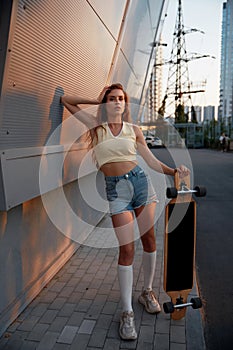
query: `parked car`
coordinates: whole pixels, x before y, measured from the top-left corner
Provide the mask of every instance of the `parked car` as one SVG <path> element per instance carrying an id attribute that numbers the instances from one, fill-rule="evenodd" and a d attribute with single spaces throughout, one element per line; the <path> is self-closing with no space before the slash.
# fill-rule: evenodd
<path id="1" fill-rule="evenodd" d="M 161 139 L 160 139 L 157 137 L 155 137 L 151 135 L 147 135 L 146 137 L 145 135 L 145 140 L 147 144 L 147 145 L 149 148 L 158 147 L 163 147 L 163 143 L 162 143 Z"/>

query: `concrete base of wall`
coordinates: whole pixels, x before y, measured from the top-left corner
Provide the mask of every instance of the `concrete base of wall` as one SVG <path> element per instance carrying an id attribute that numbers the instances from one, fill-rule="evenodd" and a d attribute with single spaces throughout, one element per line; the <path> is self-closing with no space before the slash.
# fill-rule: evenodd
<path id="1" fill-rule="evenodd" d="M 37 276 L 36 280 L 31 282 L 30 285 L 25 288 L 16 298 L 4 311 L 1 315 L 0 328 L 0 337 L 8 327 L 20 314 L 33 300 L 54 276 L 64 265 L 68 261 L 78 248 L 78 244 L 71 243 L 69 247 L 56 258 L 47 269 L 47 270 L 42 272 L 40 276 Z"/>
<path id="2" fill-rule="evenodd" d="M 106 213 L 94 209 L 82 195 L 82 191 L 86 194 L 89 199 L 93 197 L 91 184 L 100 181 L 95 179 L 95 174 L 90 174 L 77 181 L 68 184 L 63 187 L 65 197 L 69 206 L 63 207 L 60 200 L 59 189 L 49 192 L 48 195 L 51 196 L 50 207 L 63 224 L 64 231 L 54 223 L 50 214 L 44 204 L 40 196 L 22 204 L 8 211 L 0 211 L 0 279 L 1 283 L 0 294 L 0 336 L 15 319 L 29 304 L 59 270 L 75 252 L 82 242 L 81 238 L 88 236 L 105 214 Z M 80 221 L 74 223 L 70 218 L 69 213 L 72 212 Z M 83 223 L 87 223 L 86 227 Z"/>

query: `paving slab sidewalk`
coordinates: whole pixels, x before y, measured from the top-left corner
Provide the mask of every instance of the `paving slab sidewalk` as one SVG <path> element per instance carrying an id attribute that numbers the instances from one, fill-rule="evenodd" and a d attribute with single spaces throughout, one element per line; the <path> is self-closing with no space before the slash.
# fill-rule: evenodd
<path id="1" fill-rule="evenodd" d="M 162 312 L 156 316 L 148 314 L 138 302 L 137 299 L 142 289 L 143 283 L 142 258 L 142 247 L 139 239 L 135 244 L 133 303 L 138 339 L 134 341 L 122 341 L 118 335 L 119 319 L 121 310 L 117 272 L 117 264 L 118 248 L 94 248 L 89 239 L 88 245 L 81 245 L 73 256 L 41 292 L 12 324 L 0 339 L 0 350 L 95 350 L 99 349 L 108 350 L 128 349 L 145 350 L 204 350 L 205 346 L 203 334 L 201 314 L 199 310 L 187 310 L 186 317 L 179 321 L 171 320 L 170 316 Z M 161 304 L 169 299 L 163 289 L 163 221 L 162 216 L 156 225 L 157 247 L 157 257 L 156 274 L 154 282 L 154 289 Z M 99 227 L 97 227 L 91 239 L 97 239 Z M 192 293 L 196 294 L 196 285 Z"/>

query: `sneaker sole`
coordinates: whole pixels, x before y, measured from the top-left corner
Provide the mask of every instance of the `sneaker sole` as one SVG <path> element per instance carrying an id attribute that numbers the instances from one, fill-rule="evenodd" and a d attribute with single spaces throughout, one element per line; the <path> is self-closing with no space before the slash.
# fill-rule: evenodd
<path id="1" fill-rule="evenodd" d="M 126 340 L 136 340 L 137 338 L 137 336 L 133 337 L 126 337 L 121 334 L 121 332 L 119 332 L 119 334 L 121 338 L 121 339 Z"/>
<path id="2" fill-rule="evenodd" d="M 137 338 L 137 334 L 134 336 L 128 337 L 123 335 L 120 328 L 119 329 L 119 334 L 121 338 L 121 339 L 126 340 L 136 340 Z"/>
<path id="3" fill-rule="evenodd" d="M 138 299 L 138 300 L 140 304 L 142 304 L 145 308 L 148 313 L 153 314 L 157 314 L 161 312 L 161 307 L 160 310 L 156 311 L 152 311 L 148 309 L 146 303 L 145 304 L 143 297 L 142 299 L 140 295 Z"/>

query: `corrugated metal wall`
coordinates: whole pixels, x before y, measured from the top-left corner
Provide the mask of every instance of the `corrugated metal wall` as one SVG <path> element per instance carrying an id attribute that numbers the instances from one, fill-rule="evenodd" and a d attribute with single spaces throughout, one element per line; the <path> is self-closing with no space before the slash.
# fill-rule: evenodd
<path id="1" fill-rule="evenodd" d="M 69 93 L 78 93 L 84 96 L 97 96 L 101 88 L 105 83 L 111 63 L 115 45 L 115 41 L 110 33 L 87 2 L 82 0 L 58 1 L 54 0 L 50 1 L 20 0 L 17 5 L 17 16 L 13 38 L 8 56 L 8 69 L 5 78 L 3 96 L 4 101 L 3 117 L 0 140 L 1 148 L 24 147 L 40 146 L 44 144 L 51 130 L 60 124 L 62 120 L 62 110 L 58 103 L 59 97 L 65 91 Z M 117 31 L 121 20 L 121 12 L 119 10 L 118 25 L 113 28 Z M 118 7 L 124 9 L 125 1 L 121 1 Z M 119 36 L 117 32 L 113 36 Z"/>
<path id="2" fill-rule="evenodd" d="M 12 0 L 13 4 L 8 45 L 4 45 L 0 36 L 0 46 L 5 52 L 0 57 L 6 57 L 0 104 L 0 264 L 0 279 L 4 287 L 0 292 L 0 335 L 15 318 L 28 304 L 73 253 L 77 245 L 62 234 L 60 228 L 51 222 L 51 217 L 46 210 L 38 189 L 38 176 L 40 157 L 49 136 L 68 115 L 59 104 L 59 97 L 63 92 L 91 97 L 96 97 L 108 79 L 122 82 L 135 102 L 142 96 L 151 49 L 150 44 L 157 29 L 163 0 Z M 79 181 L 73 181 L 82 158 L 86 153 L 86 149 L 81 149 L 82 145 L 78 144 L 67 156 L 63 172 L 65 183 L 64 189 L 65 195 L 74 213 L 86 223 L 95 226 L 104 213 L 90 206 L 82 196 L 85 191 L 92 198 L 92 194 L 89 184 L 96 181 L 95 173 L 88 170 Z M 60 213 L 55 207 L 55 213 L 61 217 L 67 232 L 84 233 L 83 227 L 73 225 L 63 207 Z M 55 163 L 54 172 L 61 159 L 56 159 L 62 146 L 47 147 L 49 155 Z M 59 190 L 52 186 L 48 190 L 51 197 L 57 199 Z M 62 134 L 66 128 L 70 138 L 75 134 L 72 127 L 62 125 Z M 53 140 L 55 144 L 62 143 L 59 136 Z M 2 18 L 8 14 L 0 12 L 0 24 Z M 58 203 L 53 199 L 51 209 Z M 11 197 L 9 203 L 4 200 Z M 126 19 L 122 21 L 126 11 Z"/>
<path id="3" fill-rule="evenodd" d="M 102 88 L 106 84 L 118 38 L 124 12 L 127 4 L 127 0 L 71 0 L 67 1 L 59 0 L 15 0 L 13 3 L 15 16 L 12 21 L 1 100 L 0 113 L 0 149 L 41 146 L 45 144 L 48 137 L 62 121 L 64 117 L 62 108 L 59 104 L 59 97 L 64 93 L 74 93 L 89 97 L 96 97 Z M 114 67 L 112 79 L 123 83 L 134 101 L 140 99 L 150 56 L 151 47 L 149 43 L 153 42 L 164 0 L 155 1 L 151 0 L 145 1 L 135 0 L 130 1 L 120 53 Z"/>
<path id="4" fill-rule="evenodd" d="M 147 71 L 148 65 L 152 51 L 152 45 L 156 37 L 158 37 L 159 28 L 162 12 L 167 1 L 159 0 L 149 0 L 145 1 L 137 0 L 132 1 L 126 25 L 124 38 L 123 39 L 120 53 L 113 78 L 114 81 L 121 81 L 130 95 L 132 102 L 139 103 L 142 95 L 145 81 L 147 78 Z"/>

